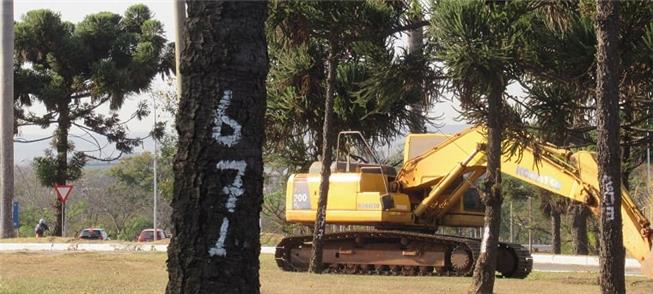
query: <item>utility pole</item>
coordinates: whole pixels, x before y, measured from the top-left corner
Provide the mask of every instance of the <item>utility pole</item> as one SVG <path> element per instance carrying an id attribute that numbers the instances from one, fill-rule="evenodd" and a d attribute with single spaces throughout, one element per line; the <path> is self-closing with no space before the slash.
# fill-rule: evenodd
<path id="1" fill-rule="evenodd" d="M 158 190 L 158 181 L 157 166 L 158 148 L 158 144 L 156 136 L 153 136 L 154 146 L 153 169 L 153 241 L 156 241 L 158 239 L 157 222 Z M 157 124 L 157 107 L 155 99 L 153 95 L 153 109 L 154 119 L 153 132 L 156 128 Z"/>
<path id="2" fill-rule="evenodd" d="M 176 30 L 175 35 L 175 62 L 176 70 L 175 74 L 176 80 L 176 87 L 177 99 L 179 99 L 181 95 L 182 91 L 182 79 L 180 67 L 181 61 L 181 51 L 183 47 L 183 28 L 186 17 L 186 4 L 184 0 L 175 0 L 173 4 L 174 6 L 175 26 Z"/>
<path id="3" fill-rule="evenodd" d="M 0 205 L 0 238 L 9 238 L 14 236 L 14 230 L 12 226 L 12 206 L 14 190 L 14 176 L 13 172 L 14 164 L 14 151 L 13 147 L 14 129 L 14 91 L 13 87 L 14 81 L 13 71 L 14 31 L 13 24 L 14 20 L 13 5 L 13 0 L 3 0 L 0 6 L 2 18 L 2 31 L 0 37 L 0 42 L 2 45 L 2 53 L 0 59 L 1 100 L 0 109 L 0 179 L 2 205 Z"/>

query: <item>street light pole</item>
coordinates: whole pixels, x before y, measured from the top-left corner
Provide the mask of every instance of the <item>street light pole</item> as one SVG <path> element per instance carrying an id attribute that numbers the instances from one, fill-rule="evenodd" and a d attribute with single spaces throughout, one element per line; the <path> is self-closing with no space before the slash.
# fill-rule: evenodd
<path id="1" fill-rule="evenodd" d="M 2 45 L 2 54 L 0 54 L 0 85 L 1 89 L 0 118 L 0 182 L 1 189 L 0 222 L 0 238 L 8 238 L 13 237 L 14 233 L 12 222 L 12 206 L 14 190 L 14 150 L 13 146 L 14 130 L 14 77 L 13 72 L 14 68 L 13 59 L 14 43 L 13 14 L 13 0 L 2 0 L 0 7 L 0 12 L 2 19 L 2 26 L 0 36 L 0 42 Z"/>

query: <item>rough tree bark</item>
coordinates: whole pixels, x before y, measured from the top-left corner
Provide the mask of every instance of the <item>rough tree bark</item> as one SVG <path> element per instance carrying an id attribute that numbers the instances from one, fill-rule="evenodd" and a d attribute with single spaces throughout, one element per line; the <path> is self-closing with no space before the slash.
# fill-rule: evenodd
<path id="1" fill-rule="evenodd" d="M 600 227 L 600 247 L 599 251 L 600 269 L 600 285 L 602 293 L 625 293 L 624 272 L 624 252 L 622 231 L 621 204 L 621 159 L 619 130 L 619 93 L 618 82 L 620 74 L 618 47 L 618 27 L 619 1 L 600 0 L 596 2 L 597 70 L 596 82 L 597 116 L 597 126 L 598 134 L 597 143 L 600 193 L 602 198 L 601 204 Z"/>
<path id="2" fill-rule="evenodd" d="M 168 251 L 168 268 L 169 278 L 166 293 L 259 293 L 259 255 L 260 251 L 259 218 L 262 201 L 263 172 L 262 153 L 266 92 L 265 83 L 268 67 L 268 60 L 264 27 L 267 3 L 262 1 L 243 2 L 235 1 L 188 1 L 188 17 L 185 23 L 185 37 L 181 68 L 184 79 L 176 126 L 179 135 L 178 152 L 175 158 L 174 171 L 175 175 L 172 218 L 173 236 Z"/>
<path id="3" fill-rule="evenodd" d="M 488 97 L 488 110 L 487 125 L 488 129 L 487 162 L 487 171 L 483 189 L 482 200 L 485 205 L 484 229 L 482 239 L 479 257 L 475 265 L 473 276 L 473 282 L 468 293 L 492 293 L 495 279 L 496 263 L 499 234 L 500 230 L 502 197 L 501 190 L 501 151 L 502 125 L 501 111 L 502 107 L 502 95 L 505 88 L 503 81 L 499 81 Z"/>
<path id="4" fill-rule="evenodd" d="M 578 203 L 573 203 L 570 209 L 571 225 L 572 241 L 575 255 L 588 255 L 589 251 L 587 223 L 587 219 L 589 215 L 588 208 L 584 204 Z"/>
<path id="5" fill-rule="evenodd" d="M 325 114 L 323 128 L 323 137 L 321 179 L 316 219 L 314 226 L 312 245 L 312 251 L 309 268 L 309 272 L 314 273 L 322 273 L 322 266 L 323 238 L 326 228 L 326 214 L 329 186 L 330 168 L 332 161 L 332 151 L 334 143 L 331 134 L 333 131 L 332 123 L 335 83 L 337 63 L 333 42 L 331 42 L 327 59 L 327 84 L 325 104 Z"/>

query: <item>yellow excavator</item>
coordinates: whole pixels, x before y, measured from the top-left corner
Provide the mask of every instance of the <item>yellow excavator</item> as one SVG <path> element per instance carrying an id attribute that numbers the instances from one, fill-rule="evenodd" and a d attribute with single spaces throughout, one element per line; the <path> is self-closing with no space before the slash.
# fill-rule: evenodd
<path id="1" fill-rule="evenodd" d="M 481 240 L 472 238 L 435 234 L 439 226 L 462 227 L 483 227 L 484 207 L 475 186 L 486 170 L 486 138 L 483 127 L 473 127 L 453 135 L 433 134 L 412 134 L 407 137 L 404 147 L 404 164 L 398 172 L 392 167 L 380 163 L 359 132 L 342 132 L 338 135 L 335 161 L 331 167 L 326 222 L 332 224 L 369 226 L 375 229 L 331 233 L 324 235 L 323 263 L 328 271 L 355 274 L 432 275 L 470 275 L 479 253 Z M 527 147 L 517 156 L 502 155 L 501 172 L 532 185 L 585 204 L 598 216 L 600 201 L 597 164 L 593 154 L 586 151 L 572 152 L 548 144 L 535 151 Z M 293 174 L 288 180 L 286 198 L 286 221 L 293 223 L 314 224 L 319 193 L 321 162 L 314 162 L 307 173 Z M 642 263 L 642 272 L 653 278 L 651 251 L 653 232 L 647 219 L 636 206 L 626 190 L 622 186 L 623 241 L 628 253 Z M 275 256 L 278 266 L 285 271 L 307 271 L 310 258 L 312 235 L 286 237 L 277 245 Z M 526 278 L 532 269 L 532 258 L 529 251 L 519 244 L 500 243 L 498 247 L 497 270 L 503 277 Z"/>

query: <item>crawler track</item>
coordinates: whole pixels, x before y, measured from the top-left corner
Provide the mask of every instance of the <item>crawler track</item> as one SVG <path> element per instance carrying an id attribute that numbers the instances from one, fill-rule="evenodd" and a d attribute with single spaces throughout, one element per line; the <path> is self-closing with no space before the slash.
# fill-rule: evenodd
<path id="1" fill-rule="evenodd" d="M 408 232 L 388 231 L 354 231 L 326 234 L 324 240 L 323 262 L 325 271 L 333 273 L 393 275 L 413 276 L 418 275 L 457 276 L 468 276 L 472 274 L 473 268 L 479 254 L 480 240 L 476 239 L 443 235 L 432 235 Z M 307 271 L 310 257 L 312 236 L 308 235 L 284 238 L 277 246 L 275 256 L 278 266 L 285 271 Z M 515 278 L 526 278 L 532 269 L 532 259 L 529 251 L 517 244 L 500 243 L 497 269 L 504 277 Z"/>

